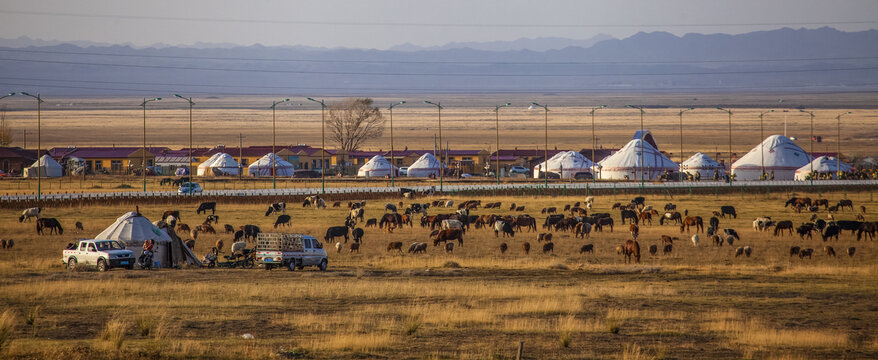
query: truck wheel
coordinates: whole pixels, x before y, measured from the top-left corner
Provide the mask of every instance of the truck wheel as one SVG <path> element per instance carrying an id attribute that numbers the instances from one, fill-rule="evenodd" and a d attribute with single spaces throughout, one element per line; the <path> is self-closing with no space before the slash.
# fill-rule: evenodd
<path id="1" fill-rule="evenodd" d="M 319 270 L 322 271 L 326 271 L 327 267 L 327 260 L 325 259 L 323 259 L 319 265 Z"/>
<path id="2" fill-rule="evenodd" d="M 108 267 L 105 260 L 103 259 L 99 259 L 97 263 L 97 268 L 99 272 L 106 272 L 108 269 Z"/>
<path id="3" fill-rule="evenodd" d="M 273 267 L 269 264 L 265 263 L 263 265 L 263 269 L 266 270 L 271 270 L 272 268 Z"/>
<path id="4" fill-rule="evenodd" d="M 295 261 L 290 261 L 289 263 L 288 270 L 290 271 L 294 271 L 296 267 L 296 265 Z"/>
<path id="5" fill-rule="evenodd" d="M 67 269 L 73 271 L 71 270 L 75 270 L 77 265 L 77 260 L 74 258 L 69 258 L 67 264 Z"/>
<path id="6" fill-rule="evenodd" d="M 130 264 L 125 267 L 127 271 L 128 270 L 133 270 L 134 268 L 134 264 Z"/>

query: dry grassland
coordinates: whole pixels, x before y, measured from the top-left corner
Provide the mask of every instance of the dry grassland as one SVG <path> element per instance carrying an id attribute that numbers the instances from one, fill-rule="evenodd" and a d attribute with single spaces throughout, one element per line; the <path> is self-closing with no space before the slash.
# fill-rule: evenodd
<path id="1" fill-rule="evenodd" d="M 585 241 L 563 232 L 555 234 L 555 252 L 523 254 L 521 244 L 526 241 L 537 247 L 536 233 L 516 233 L 514 238 L 495 238 L 492 231 L 472 229 L 466 233 L 464 245 L 450 254 L 430 245 L 426 255 L 386 253 L 385 246 L 388 241 L 426 242 L 428 231 L 416 226 L 389 233 L 367 228 L 361 253 L 336 252 L 329 243 L 329 269 L 324 273 L 313 269 L 291 272 L 285 270 L 201 269 L 93 272 L 65 272 L 58 259 L 64 244 L 77 238 L 94 236 L 130 207 L 45 208 L 44 216 L 59 218 L 65 226 L 64 236 L 35 236 L 33 224 L 18 224 L 16 211 L 0 210 L 2 238 L 15 238 L 15 248 L 0 251 L 0 303 L 11 315 L 0 317 L 0 356 L 13 359 L 66 357 L 71 359 L 188 358 L 235 359 L 349 358 L 512 359 L 519 341 L 524 341 L 526 359 L 670 359 L 674 358 L 757 359 L 875 358 L 878 354 L 878 246 L 875 241 L 859 241 L 847 232 L 833 245 L 840 256 L 831 259 L 822 253 L 823 242 L 754 232 L 751 223 L 756 216 L 769 215 L 778 220 L 806 221 L 809 214 L 796 214 L 782 206 L 787 194 L 743 194 L 712 196 L 647 196 L 647 202 L 659 208 L 669 201 L 707 219 L 719 205 L 734 204 L 739 211 L 738 219 L 721 219 L 721 227 L 738 229 L 742 239 L 732 247 L 716 247 L 703 239 L 697 248 L 674 226 L 641 226 L 640 244 L 644 252 L 642 264 L 626 264 L 612 249 L 631 235 L 618 223 L 614 232 L 595 232 Z M 289 200 L 294 231 L 320 236 L 327 227 L 343 223 L 344 209 L 302 209 Z M 255 224 L 269 231 L 274 217 L 263 217 L 265 205 L 219 205 L 220 224 Z M 585 200 L 580 196 L 558 197 L 483 197 L 482 201 L 516 202 L 542 223 L 541 208 Z M 836 200 L 847 198 L 868 208 L 866 218 L 875 222 L 878 205 L 870 191 L 845 193 L 799 194 Z M 650 255 L 645 250 L 664 234 L 682 237 L 670 255 Z M 202 256 L 219 238 L 230 244 L 230 235 L 199 236 L 194 252 Z M 631 200 L 621 196 L 598 196 L 594 212 L 608 212 L 613 203 Z M 791 245 L 816 248 L 813 260 L 788 257 Z M 365 218 L 380 217 L 385 201 L 369 201 Z M 189 206 L 182 208 L 184 223 L 197 224 L 204 220 Z M 734 246 L 752 245 L 754 256 L 734 258 Z M 154 220 L 167 207 L 141 206 L 142 213 Z M 580 245 L 595 243 L 595 254 L 578 255 Z M 13 325 L 12 341 L 2 345 L 3 331 Z M 83 221 L 85 233 L 73 233 L 74 221 Z M 843 253 L 851 245 L 858 249 L 852 259 Z M 500 255 L 499 243 L 508 242 L 510 251 Z M 855 215 L 849 211 L 836 217 L 851 220 Z M 475 214 L 508 212 L 479 209 Z M 254 340 L 240 338 L 245 332 L 254 335 Z"/>

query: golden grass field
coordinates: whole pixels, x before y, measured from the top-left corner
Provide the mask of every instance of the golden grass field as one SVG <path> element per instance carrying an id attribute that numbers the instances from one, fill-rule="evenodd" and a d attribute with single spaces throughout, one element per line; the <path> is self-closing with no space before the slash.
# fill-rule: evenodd
<path id="1" fill-rule="evenodd" d="M 521 244 L 526 241 L 536 246 L 537 233 L 516 233 L 515 238 L 495 238 L 492 231 L 472 229 L 465 236 L 465 243 L 450 254 L 430 245 L 425 256 L 385 252 L 388 241 L 425 242 L 429 231 L 416 226 L 389 233 L 367 228 L 361 253 L 336 252 L 329 243 L 329 271 L 216 269 L 82 271 L 67 272 L 60 263 L 61 248 L 73 239 L 94 236 L 132 206 L 99 206 L 80 208 L 46 208 L 43 216 L 56 217 L 66 226 L 64 235 L 36 236 L 33 223 L 17 223 L 17 210 L 0 209 L 1 238 L 15 238 L 15 248 L 0 251 L 0 303 L 5 313 L 0 319 L 0 341 L 11 327 L 11 341 L 1 345 L 0 358 L 128 359 L 132 358 L 287 359 L 335 358 L 442 359 L 512 359 L 521 340 L 525 359 L 826 359 L 878 358 L 878 246 L 874 240 L 858 241 L 848 232 L 832 243 L 839 257 L 825 256 L 821 240 L 757 233 L 750 224 L 756 216 L 770 215 L 776 220 L 806 221 L 810 214 L 796 214 L 782 206 L 789 193 L 751 193 L 718 195 L 647 196 L 647 203 L 660 208 L 669 201 L 706 219 L 721 205 L 736 205 L 738 219 L 721 219 L 721 228 L 736 228 L 742 239 L 733 246 L 692 245 L 676 226 L 642 226 L 639 241 L 644 254 L 641 264 L 626 264 L 612 249 L 631 236 L 618 222 L 614 232 L 593 232 L 590 239 L 576 239 L 569 233 L 555 233 L 555 253 L 521 252 Z M 318 210 L 296 206 L 302 199 L 287 199 L 294 231 L 322 236 L 328 226 L 343 224 L 345 209 Z M 529 197 L 480 197 L 484 202 L 503 201 L 504 210 L 476 210 L 474 214 L 506 214 L 510 203 L 521 205 L 542 224 L 541 208 L 585 200 L 581 196 Z M 269 231 L 275 217 L 263 217 L 266 205 L 219 204 L 220 224 L 255 224 Z M 866 219 L 875 222 L 878 203 L 870 190 L 799 195 L 836 200 L 846 198 L 867 208 Z M 681 237 L 671 254 L 652 256 L 645 250 L 664 234 Z M 194 251 L 201 257 L 219 238 L 230 244 L 230 234 L 199 236 Z M 609 212 L 612 203 L 629 201 L 631 196 L 597 196 L 594 212 Z M 815 248 L 813 260 L 788 257 L 791 245 Z M 203 219 L 191 204 L 184 206 L 182 222 L 198 225 Z M 369 200 L 365 218 L 380 217 L 385 201 Z M 142 213 L 153 220 L 169 207 L 141 206 Z M 734 257 L 734 247 L 752 245 L 753 257 Z M 578 255 L 580 245 L 594 243 L 595 254 Z M 74 233 L 73 222 L 83 221 L 85 233 Z M 854 219 L 851 211 L 836 215 L 836 219 Z M 501 256 L 499 243 L 508 242 L 510 250 Z M 844 254 L 849 246 L 858 248 L 854 257 Z M 432 208 L 431 214 L 452 211 Z M 469 198 L 451 197 L 457 204 Z M 255 340 L 240 338 L 248 332 Z"/>

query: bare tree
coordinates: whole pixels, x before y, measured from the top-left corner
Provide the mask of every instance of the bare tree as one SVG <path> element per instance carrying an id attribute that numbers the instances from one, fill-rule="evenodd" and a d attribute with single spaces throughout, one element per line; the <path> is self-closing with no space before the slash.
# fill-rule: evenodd
<path id="1" fill-rule="evenodd" d="M 0 146 L 5 147 L 12 145 L 13 139 L 12 130 L 6 122 L 6 118 L 7 110 L 5 106 L 1 106 L 0 109 Z"/>
<path id="2" fill-rule="evenodd" d="M 330 105 L 328 125 L 331 132 L 331 139 L 338 143 L 340 149 L 348 151 L 356 151 L 366 142 L 381 136 L 383 132 L 385 120 L 379 109 L 374 106 L 372 98 L 351 98 Z"/>

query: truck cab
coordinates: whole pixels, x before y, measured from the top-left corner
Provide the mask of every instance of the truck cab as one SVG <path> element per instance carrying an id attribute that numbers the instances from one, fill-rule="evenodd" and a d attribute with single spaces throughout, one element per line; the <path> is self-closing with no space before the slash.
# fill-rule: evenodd
<path id="1" fill-rule="evenodd" d="M 128 269 L 133 269 L 135 261 L 134 256 L 132 251 L 128 250 L 120 243 L 114 240 L 101 240 L 85 239 L 80 241 L 74 246 L 63 251 L 62 262 L 68 270 L 73 270 L 79 267 L 93 267 L 103 272 L 111 269 L 120 267 Z"/>
<path id="2" fill-rule="evenodd" d="M 261 264 L 265 270 L 269 270 L 276 267 L 284 267 L 290 270 L 301 269 L 307 266 L 315 266 L 322 271 L 326 270 L 328 261 L 326 252 L 321 242 L 313 236 L 301 234 L 260 233 L 257 238 L 257 244 L 255 256 L 257 264 Z"/>

